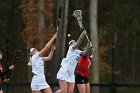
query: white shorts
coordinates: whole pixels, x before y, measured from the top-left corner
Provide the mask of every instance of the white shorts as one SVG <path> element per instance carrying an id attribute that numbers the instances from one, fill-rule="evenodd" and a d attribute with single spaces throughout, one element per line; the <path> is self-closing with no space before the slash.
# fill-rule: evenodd
<path id="1" fill-rule="evenodd" d="M 62 80 L 66 80 L 64 81 L 75 83 L 75 77 L 74 73 L 70 72 L 66 67 L 61 66 L 61 67 L 58 72 L 57 75 L 57 79 Z"/>
<path id="2" fill-rule="evenodd" d="M 35 76 L 33 76 L 31 84 L 31 89 L 34 90 L 40 90 L 45 89 L 50 87 L 47 82 L 46 83 L 45 77 Z"/>

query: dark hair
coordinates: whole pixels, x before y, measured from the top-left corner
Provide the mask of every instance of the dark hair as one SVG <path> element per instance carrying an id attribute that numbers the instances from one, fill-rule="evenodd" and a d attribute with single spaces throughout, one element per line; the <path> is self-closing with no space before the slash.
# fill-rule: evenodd
<path id="1" fill-rule="evenodd" d="M 2 54 L 1 50 L 0 53 L 1 54 Z"/>
<path id="2" fill-rule="evenodd" d="M 85 49 L 85 47 L 78 47 L 79 50 L 84 51 Z"/>

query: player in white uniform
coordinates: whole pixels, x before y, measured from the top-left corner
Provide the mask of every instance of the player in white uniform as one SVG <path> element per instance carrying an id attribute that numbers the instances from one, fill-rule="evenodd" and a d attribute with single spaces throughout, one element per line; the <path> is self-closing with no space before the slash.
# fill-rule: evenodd
<path id="1" fill-rule="evenodd" d="M 59 79 L 59 81 L 60 89 L 55 92 L 57 93 L 73 93 L 75 82 L 75 77 L 74 73 L 77 63 L 78 63 L 77 56 L 82 55 L 84 55 L 86 51 L 85 49 L 85 51 L 81 51 L 77 49 L 80 45 L 82 43 L 83 39 L 86 35 L 86 31 L 84 30 L 81 34 L 78 40 L 77 41 L 76 43 L 75 40 L 71 40 L 69 43 L 69 48 L 67 53 L 66 58 L 63 58 L 61 63 L 61 67 L 58 72 L 57 75 L 57 79 Z"/>
<path id="2" fill-rule="evenodd" d="M 45 46 L 41 51 L 39 51 L 35 48 L 31 48 L 30 51 L 31 56 L 30 58 L 30 62 L 27 64 L 32 66 L 32 73 L 34 74 L 32 78 L 31 85 L 32 93 L 52 93 L 52 91 L 50 87 L 47 83 L 45 78 L 44 69 L 44 62 L 47 61 L 51 60 L 55 49 L 55 46 L 53 44 L 55 40 L 57 37 L 57 32 L 52 38 Z M 48 56 L 49 57 L 41 57 L 45 52 L 46 54 L 46 52 L 51 46 L 51 50 Z"/>

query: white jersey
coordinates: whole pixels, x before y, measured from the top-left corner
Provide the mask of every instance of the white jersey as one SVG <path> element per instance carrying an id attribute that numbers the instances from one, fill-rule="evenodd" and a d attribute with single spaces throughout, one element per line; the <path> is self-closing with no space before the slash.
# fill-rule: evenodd
<path id="1" fill-rule="evenodd" d="M 44 73 L 44 62 L 42 58 L 43 57 L 41 57 L 37 54 L 39 53 L 35 54 L 30 58 L 30 62 L 27 64 L 32 66 L 32 73 L 35 75 L 32 77 L 31 88 L 33 90 L 40 90 L 50 87 L 46 81 Z"/>
<path id="2" fill-rule="evenodd" d="M 74 73 L 77 63 L 78 63 L 77 56 L 79 56 L 81 52 L 80 50 L 74 49 L 71 47 L 69 47 L 68 54 L 67 52 L 66 58 L 63 58 L 61 63 L 61 67 L 58 72 L 57 75 L 57 79 L 62 80 L 64 80 L 68 82 L 73 82 L 74 84 L 75 80 L 75 76 Z"/>
<path id="3" fill-rule="evenodd" d="M 43 75 L 44 77 L 44 62 L 42 58 L 43 57 L 38 56 L 38 52 L 37 54 L 34 54 L 31 59 L 32 71 L 32 73 L 39 76 Z"/>
<path id="4" fill-rule="evenodd" d="M 73 49 L 71 45 L 68 50 L 68 52 L 65 59 L 64 57 L 61 63 L 61 66 L 63 66 L 67 67 L 72 70 L 73 69 L 74 71 L 78 62 L 77 57 L 80 55 L 81 51 L 76 49 Z"/>

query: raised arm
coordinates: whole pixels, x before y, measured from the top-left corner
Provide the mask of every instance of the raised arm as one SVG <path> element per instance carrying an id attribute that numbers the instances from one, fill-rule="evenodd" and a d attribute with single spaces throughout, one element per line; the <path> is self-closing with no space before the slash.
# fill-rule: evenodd
<path id="1" fill-rule="evenodd" d="M 57 37 L 57 32 L 56 32 L 51 39 L 45 46 L 41 51 L 39 51 L 38 55 L 40 56 L 45 53 L 46 53 L 46 52 L 52 45 L 55 41 L 55 40 Z"/>
<path id="2" fill-rule="evenodd" d="M 91 42 L 89 42 L 85 50 L 80 53 L 81 56 L 84 56 L 89 55 L 90 49 L 91 51 L 92 46 Z"/>
<path id="3" fill-rule="evenodd" d="M 86 35 L 86 30 L 84 30 L 81 34 L 77 41 L 75 45 L 74 44 L 72 48 L 75 49 L 80 46 L 81 42 L 82 44 L 83 39 Z"/>
<path id="4" fill-rule="evenodd" d="M 43 57 L 43 61 L 48 61 L 52 59 L 55 48 L 56 50 L 55 46 L 52 46 L 50 53 L 49 53 L 48 57 Z"/>

